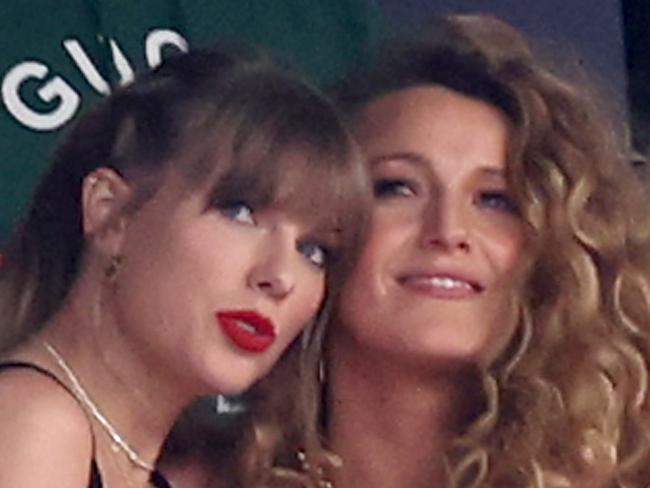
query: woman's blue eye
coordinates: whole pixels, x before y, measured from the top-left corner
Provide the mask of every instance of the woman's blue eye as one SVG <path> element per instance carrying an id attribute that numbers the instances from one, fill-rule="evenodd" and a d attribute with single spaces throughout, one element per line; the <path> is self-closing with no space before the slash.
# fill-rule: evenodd
<path id="1" fill-rule="evenodd" d="M 220 212 L 226 217 L 236 222 L 246 224 L 253 225 L 257 224 L 253 215 L 254 213 L 251 207 L 244 203 L 239 202 L 227 205 L 221 208 L 220 207 Z"/>
<path id="2" fill-rule="evenodd" d="M 374 182 L 373 188 L 375 197 L 378 198 L 407 197 L 415 195 L 415 191 L 412 184 L 407 181 L 398 179 L 379 179 Z"/>
<path id="3" fill-rule="evenodd" d="M 327 249 L 323 246 L 316 243 L 303 243 L 299 245 L 299 252 L 303 254 L 307 259 L 309 261 L 318 268 L 323 269 L 327 266 L 328 262 L 329 253 Z"/>
<path id="4" fill-rule="evenodd" d="M 514 213 L 517 213 L 518 209 L 516 204 L 511 196 L 506 191 L 484 191 L 479 194 L 478 202 L 482 207 Z"/>

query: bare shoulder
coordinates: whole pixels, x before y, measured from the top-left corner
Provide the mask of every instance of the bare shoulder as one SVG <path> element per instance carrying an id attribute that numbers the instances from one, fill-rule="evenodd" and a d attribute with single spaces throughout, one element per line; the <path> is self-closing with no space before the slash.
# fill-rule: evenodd
<path id="1" fill-rule="evenodd" d="M 25 488 L 48 486 L 60 486 L 86 488 L 89 477 L 90 461 L 92 454 L 92 435 L 88 419 L 78 403 L 63 387 L 50 378 L 31 370 L 16 369 L 0 373 L 0 488 L 19 486 Z"/>

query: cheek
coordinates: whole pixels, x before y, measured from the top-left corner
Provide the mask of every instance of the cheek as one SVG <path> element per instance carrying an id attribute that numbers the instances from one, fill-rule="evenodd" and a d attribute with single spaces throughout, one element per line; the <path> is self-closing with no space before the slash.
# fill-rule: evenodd
<path id="1" fill-rule="evenodd" d="M 492 318 L 490 325 L 491 329 L 490 338 L 481 356 L 482 364 L 489 364 L 505 350 L 512 339 L 515 332 L 518 315 L 513 299 L 513 292 L 518 283 L 516 271 L 521 258 L 523 246 L 523 236 L 521 232 L 511 231 L 493 237 L 490 252 L 490 258 L 497 281 L 494 294 L 489 295 L 489 302 L 485 315 Z"/>
<path id="2" fill-rule="evenodd" d="M 374 211 L 371 228 L 363 249 L 354 268 L 344 285 L 340 300 L 339 313 L 344 322 L 355 323 L 362 319 L 359 314 L 365 315 L 369 311 L 374 310 L 386 300 L 388 291 L 387 286 L 400 261 L 400 256 L 408 251 L 407 243 L 412 232 L 412 226 L 406 217 L 401 220 L 386 208 L 381 211 Z"/>
<path id="3" fill-rule="evenodd" d="M 324 299 L 325 293 L 325 285 L 326 279 L 324 274 L 320 274 L 317 278 L 312 278 L 306 289 L 304 302 L 305 314 L 309 320 L 316 314 Z"/>
<path id="4" fill-rule="evenodd" d="M 516 268 L 520 261 L 523 249 L 524 242 L 523 233 L 519 226 L 509 225 L 502 226 L 484 230 L 482 238 L 485 243 L 490 262 L 498 278 L 508 279 L 513 276 L 513 272 Z"/>
<path id="5" fill-rule="evenodd" d="M 390 263 L 400 252 L 404 252 L 406 243 L 413 232 L 413 226 L 407 215 L 401 215 L 397 212 L 392 212 L 388 210 L 374 212 L 371 228 L 359 259 L 358 270 L 365 274 L 374 274 Z"/>
<path id="6" fill-rule="evenodd" d="M 168 274 L 173 276 L 175 268 L 181 266 L 183 262 L 190 254 L 181 236 L 185 235 L 186 231 L 181 226 L 174 232 L 171 226 L 162 224 L 150 227 L 141 226 L 133 230 L 129 237 L 125 254 L 125 259 L 139 265 L 145 275 L 152 274 L 163 275 Z"/>
<path id="7" fill-rule="evenodd" d="M 160 313 L 177 317 L 193 307 L 195 303 L 204 297 L 205 290 L 209 290 L 216 271 L 224 271 L 214 267 L 230 261 L 219 257 L 211 240 L 204 235 L 196 236 L 178 225 L 176 233 L 162 228 L 155 234 L 156 242 L 144 235 L 134 236 L 137 240 L 127 252 L 125 256 L 125 268 L 129 268 L 129 283 L 123 283 L 128 289 L 130 294 L 141 296 L 148 308 L 155 309 Z"/>
<path id="8" fill-rule="evenodd" d="M 325 279 L 323 274 L 318 275 L 312 271 L 307 271 L 312 276 L 303 277 L 296 285 L 297 291 L 290 313 L 290 326 L 292 330 L 292 335 L 297 335 L 309 321 L 314 318 L 319 309 L 324 298 L 325 288 Z"/>

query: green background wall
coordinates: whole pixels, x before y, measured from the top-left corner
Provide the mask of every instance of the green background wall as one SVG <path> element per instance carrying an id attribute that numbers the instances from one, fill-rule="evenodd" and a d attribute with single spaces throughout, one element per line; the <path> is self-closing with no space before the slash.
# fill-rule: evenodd
<path id="1" fill-rule="evenodd" d="M 134 72 L 155 64 L 171 52 L 212 42 L 218 39 L 243 40 L 266 46 L 290 59 L 315 80 L 322 83 L 330 83 L 363 56 L 376 37 L 378 15 L 366 0 L 98 0 L 16 0 L 2 2 L 0 9 L 0 82 L 2 86 L 2 106 L 0 110 L 0 248 L 24 210 L 34 186 L 48 162 L 50 153 L 75 118 L 120 83 L 128 82 Z"/>

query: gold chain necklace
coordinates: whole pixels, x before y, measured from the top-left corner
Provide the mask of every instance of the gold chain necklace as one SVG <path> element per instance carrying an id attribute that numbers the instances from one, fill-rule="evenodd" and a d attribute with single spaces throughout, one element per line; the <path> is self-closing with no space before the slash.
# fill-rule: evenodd
<path id="1" fill-rule="evenodd" d="M 125 440 L 102 413 L 86 392 L 76 375 L 68 364 L 54 347 L 48 342 L 44 340 L 42 343 L 46 350 L 50 354 L 67 377 L 72 387 L 75 396 L 86 410 L 99 424 L 110 438 L 112 442 L 111 448 L 115 452 L 123 452 L 131 463 L 139 468 L 150 472 L 154 472 L 154 466 L 142 458 Z"/>

